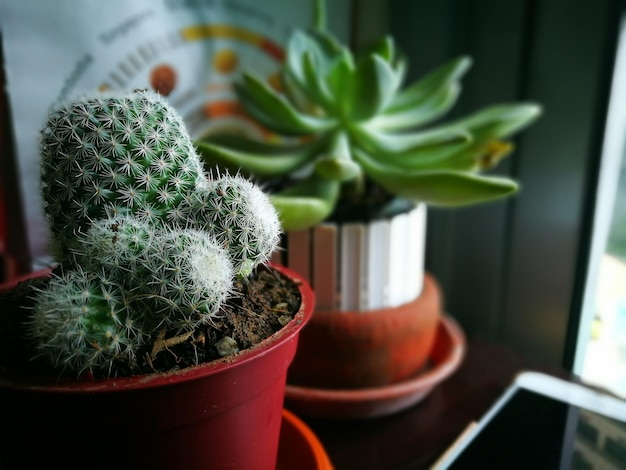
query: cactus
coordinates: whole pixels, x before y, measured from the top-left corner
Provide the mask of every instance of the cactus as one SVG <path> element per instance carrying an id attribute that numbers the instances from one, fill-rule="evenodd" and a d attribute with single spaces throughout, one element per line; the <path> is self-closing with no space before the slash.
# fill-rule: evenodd
<path id="1" fill-rule="evenodd" d="M 28 333 L 40 354 L 48 359 L 53 366 L 74 371 L 108 369 L 114 360 L 122 360 L 132 365 L 137 351 L 147 341 L 147 336 L 140 327 L 139 318 L 134 317 L 127 304 L 124 294 L 119 287 L 79 268 L 53 277 L 46 288 L 38 291 L 32 317 L 28 326 Z"/>
<path id="2" fill-rule="evenodd" d="M 277 214 L 268 198 L 257 186 L 240 176 L 223 176 L 211 179 L 206 175 L 180 117 L 161 97 L 148 91 L 128 94 L 88 97 L 52 111 L 42 132 L 42 191 L 45 211 L 50 222 L 54 256 L 63 268 L 62 274 L 53 276 L 47 288 L 38 290 L 27 332 L 41 356 L 47 358 L 53 366 L 79 373 L 86 370 L 108 373 L 122 360 L 132 371 L 140 350 L 152 348 L 152 358 L 166 337 L 188 337 L 201 325 L 209 325 L 234 290 L 234 276 L 245 277 L 267 260 L 279 241 L 280 227 Z"/>
<path id="3" fill-rule="evenodd" d="M 73 253 L 77 264 L 93 271 L 103 269 L 109 274 L 124 270 L 126 275 L 132 276 L 138 269 L 137 262 L 140 256 L 153 242 L 155 231 L 147 222 L 129 215 L 103 219 L 94 222 L 87 232 L 80 239 L 80 245 L 74 248 Z"/>
<path id="4" fill-rule="evenodd" d="M 267 261 L 277 245 L 279 240 L 280 226 L 277 218 L 272 216 L 275 212 L 274 208 L 260 188 L 240 176 L 225 176 L 210 183 L 207 188 L 195 191 L 191 203 L 191 210 L 197 217 L 193 220 L 201 222 L 199 228 L 213 233 L 218 241 L 228 248 L 235 265 L 235 270 L 240 277 L 245 277 L 259 265 Z"/>
<path id="5" fill-rule="evenodd" d="M 227 250 L 219 245 L 218 241 L 202 232 L 190 229 L 165 231 L 155 238 L 154 249 L 146 251 L 146 274 L 152 274 L 147 286 L 147 294 L 152 295 L 153 288 L 159 288 L 155 293 L 156 306 L 155 311 L 162 316 L 165 325 L 177 332 L 194 330 L 198 325 L 209 323 L 211 318 L 217 315 L 220 307 L 232 293 L 234 273 L 232 260 Z M 160 299 L 166 299 L 165 303 Z"/>
<path id="6" fill-rule="evenodd" d="M 118 218 L 97 220 L 76 245 L 75 255 L 80 267 L 53 278 L 48 288 L 39 292 L 29 336 L 34 339 L 41 354 L 48 357 L 55 366 L 64 366 L 77 371 L 110 369 L 114 360 L 123 360 L 132 364 L 138 349 L 162 326 L 177 334 L 193 331 L 199 325 L 209 323 L 232 290 L 233 271 L 228 252 L 204 233 L 189 229 L 170 229 L 156 230 L 146 223 L 126 215 Z"/>
<path id="7" fill-rule="evenodd" d="M 85 231 L 91 220 L 117 215 L 136 214 L 155 223 L 176 220 L 183 216 L 176 209 L 187 192 L 206 183 L 202 167 L 180 115 L 161 98 L 152 92 L 143 91 L 122 95 L 103 95 L 84 99 L 60 107 L 50 113 L 42 133 L 41 146 L 41 178 L 44 209 L 51 227 L 53 253 L 63 259 L 71 246 L 76 230 Z"/>
<path id="8" fill-rule="evenodd" d="M 231 293 L 234 275 L 233 264 L 227 250 L 205 232 L 192 229 L 165 228 L 155 229 L 145 222 L 126 215 L 111 219 L 104 219 L 94 222 L 75 252 L 80 264 L 91 272 L 101 273 L 102 277 L 113 281 L 127 293 L 127 298 L 132 309 L 141 311 L 140 315 L 145 323 L 154 329 L 163 324 L 177 333 L 191 331 L 199 325 L 208 323 Z"/>

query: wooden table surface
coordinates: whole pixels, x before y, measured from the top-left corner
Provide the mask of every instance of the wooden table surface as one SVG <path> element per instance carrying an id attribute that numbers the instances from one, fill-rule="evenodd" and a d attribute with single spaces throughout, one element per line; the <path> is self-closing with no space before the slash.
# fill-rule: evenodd
<path id="1" fill-rule="evenodd" d="M 472 421 L 479 419 L 512 381 L 515 375 L 522 370 L 538 370 L 564 376 L 569 375 L 564 371 L 549 370 L 504 347 L 481 341 L 469 341 L 465 358 L 457 371 L 443 383 L 438 386 L 422 401 L 410 408 L 390 416 L 360 420 L 324 420 L 301 417 L 316 434 L 324 446 L 336 470 L 353 469 L 365 470 L 428 469 L 467 426 Z"/>

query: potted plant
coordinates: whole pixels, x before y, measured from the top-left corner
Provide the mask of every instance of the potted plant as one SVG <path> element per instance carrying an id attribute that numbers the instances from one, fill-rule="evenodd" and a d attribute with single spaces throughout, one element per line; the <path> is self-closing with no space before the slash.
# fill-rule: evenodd
<path id="1" fill-rule="evenodd" d="M 452 207 L 481 203 L 515 194 L 519 185 L 509 178 L 484 174 L 514 149 L 509 139 L 540 116 L 540 106 L 530 103 L 495 105 L 450 122 L 439 122 L 455 103 L 461 91 L 460 81 L 472 62 L 465 56 L 450 61 L 414 83 L 403 87 L 407 63 L 389 36 L 355 54 L 325 29 L 324 0 L 316 0 L 315 27 L 308 31 L 296 30 L 287 43 L 285 61 L 280 71 L 280 84 L 245 72 L 235 88 L 245 110 L 263 126 L 284 138 L 279 144 L 231 135 L 211 135 L 196 143 L 207 164 L 236 169 L 264 181 L 287 234 L 286 245 L 289 262 L 314 249 L 311 259 L 299 266 L 313 265 L 311 279 L 318 305 L 314 318 L 302 335 L 299 351 L 290 371 L 290 382 L 320 388 L 376 387 L 410 377 L 423 366 L 434 338 L 441 307 L 438 288 L 431 276 L 424 275 L 423 258 L 426 205 Z M 327 285 L 329 280 L 337 280 L 343 291 Z"/>
<path id="2" fill-rule="evenodd" d="M 265 265 L 279 239 L 280 227 L 276 212 L 264 192 L 242 176 L 207 177 L 180 116 L 158 95 L 140 90 L 132 93 L 90 96 L 59 107 L 50 113 L 41 138 L 41 177 L 44 208 L 51 227 L 52 250 L 59 265 L 47 276 L 24 282 L 3 294 L 0 321 L 0 464 L 3 468 L 47 466 L 70 468 L 121 466 L 131 468 L 275 468 L 287 367 L 292 360 L 300 330 L 309 317 L 314 304 L 310 287 L 291 270 Z"/>

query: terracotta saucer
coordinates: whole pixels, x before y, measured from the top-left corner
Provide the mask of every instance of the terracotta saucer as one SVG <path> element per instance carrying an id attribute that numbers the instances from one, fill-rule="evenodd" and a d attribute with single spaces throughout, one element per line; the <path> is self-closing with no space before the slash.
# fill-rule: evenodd
<path id="1" fill-rule="evenodd" d="M 460 327 L 451 317 L 445 315 L 441 317 L 434 345 L 429 356 L 429 365 L 422 371 L 409 379 L 386 386 L 361 389 L 318 389 L 286 384 L 285 406 L 299 415 L 316 418 L 341 419 L 368 418 L 389 415 L 412 406 L 426 397 L 434 387 L 452 374 L 459 366 L 465 354 L 466 344 L 464 335 Z"/>

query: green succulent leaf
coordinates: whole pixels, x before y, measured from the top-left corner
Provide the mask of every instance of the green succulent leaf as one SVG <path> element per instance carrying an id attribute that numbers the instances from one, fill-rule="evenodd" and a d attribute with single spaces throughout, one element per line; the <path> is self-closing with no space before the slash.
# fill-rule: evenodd
<path id="1" fill-rule="evenodd" d="M 306 53 L 302 56 L 305 87 L 301 87 L 302 90 L 312 102 L 316 103 L 326 109 L 331 111 L 337 108 L 331 92 L 323 79 L 323 75 L 319 73 L 319 70 L 315 63 L 314 58 L 311 53 Z"/>
<path id="2" fill-rule="evenodd" d="M 319 114 L 320 107 L 315 100 L 311 99 L 311 95 L 308 90 L 299 85 L 297 81 L 290 74 L 283 72 L 280 77 L 281 81 L 282 91 L 285 97 L 295 109 L 304 114 L 308 114 L 314 116 Z"/>
<path id="3" fill-rule="evenodd" d="M 466 171 L 470 171 L 476 169 L 475 159 L 467 159 L 468 154 L 474 155 L 466 150 L 473 147 L 472 142 L 462 139 L 446 141 L 433 144 L 414 147 L 404 152 L 399 152 L 385 155 L 381 157 L 379 154 L 372 158 L 395 167 L 400 170 L 418 170 L 449 169 Z"/>
<path id="4" fill-rule="evenodd" d="M 452 128 L 434 128 L 412 133 L 402 133 L 396 134 L 381 132 L 368 124 L 360 126 L 353 126 L 352 133 L 359 146 L 378 159 L 396 158 L 400 155 L 418 152 L 425 147 L 447 145 L 453 145 L 456 150 L 459 145 L 469 143 L 473 139 L 469 132 L 459 126 Z"/>
<path id="5" fill-rule="evenodd" d="M 355 68 L 353 57 L 347 49 L 343 49 L 341 54 L 335 60 L 326 74 L 325 79 L 329 89 L 332 94 L 333 98 L 337 103 L 337 111 L 341 117 L 346 118 L 350 115 L 351 109 L 351 100 L 346 98 L 350 96 Z"/>
<path id="6" fill-rule="evenodd" d="M 306 229 L 326 219 L 334 209 L 340 192 L 340 181 L 330 180 L 313 174 L 298 184 L 278 193 L 270 195 L 270 199 L 277 211 L 284 231 L 293 231 Z"/>
<path id="7" fill-rule="evenodd" d="M 396 86 L 395 84 L 396 92 L 400 89 L 404 80 L 405 79 L 408 67 L 408 61 L 405 55 L 399 52 L 398 52 L 396 58 L 392 64 L 395 72 L 396 78 Z"/>
<path id="8" fill-rule="evenodd" d="M 244 74 L 242 83 L 236 83 L 235 87 L 239 97 L 244 104 L 248 112 L 271 130 L 288 135 L 303 135 L 325 131 L 334 125 L 332 120 L 305 115 L 299 111 L 288 101 L 271 88 L 267 83 L 250 74 Z"/>
<path id="9" fill-rule="evenodd" d="M 465 128 L 469 129 L 476 142 L 485 142 L 490 140 L 507 138 L 523 129 L 529 125 L 539 117 L 542 111 L 539 105 L 531 103 L 524 103 L 520 104 L 507 104 L 492 106 L 477 112 L 448 125 L 444 127 L 449 129 L 458 128 Z"/>
<path id="10" fill-rule="evenodd" d="M 393 38 L 389 35 L 385 35 L 369 46 L 360 50 L 358 56 L 358 61 L 360 62 L 367 58 L 368 56 L 377 55 L 383 59 L 392 69 L 395 77 L 394 91 L 399 88 L 405 76 L 407 65 L 406 57 L 397 49 Z"/>
<path id="11" fill-rule="evenodd" d="M 385 111 L 392 114 L 409 109 L 418 108 L 424 105 L 430 96 L 447 87 L 453 83 L 457 83 L 467 71 L 471 65 L 471 59 L 465 56 L 453 59 L 402 91 L 396 94 L 389 106 Z"/>
<path id="12" fill-rule="evenodd" d="M 304 57 L 308 56 L 310 61 L 314 62 L 320 68 L 324 57 L 323 53 L 319 50 L 318 45 L 313 41 L 309 35 L 301 31 L 295 31 L 290 37 L 287 44 L 287 52 L 285 65 L 287 70 L 294 80 L 298 82 L 302 88 L 306 87 L 307 82 L 304 69 Z"/>
<path id="13" fill-rule="evenodd" d="M 290 37 L 287 44 L 286 67 L 289 72 L 301 85 L 305 85 L 307 81 L 305 75 L 303 64 L 303 59 L 306 55 L 310 55 L 312 61 L 315 65 L 319 74 L 325 76 L 334 63 L 335 59 L 342 49 L 341 46 L 331 34 L 320 31 L 311 31 L 307 32 L 296 30 Z"/>
<path id="14" fill-rule="evenodd" d="M 418 171 L 400 170 L 383 164 L 373 159 L 363 152 L 357 151 L 358 159 L 367 175 L 375 182 L 388 191 L 401 197 L 418 202 L 422 202 L 435 206 L 442 206 L 455 207 L 480 203 L 498 199 L 511 195 L 519 189 L 516 182 L 508 178 L 478 175 L 474 173 L 444 170 Z"/>
<path id="15" fill-rule="evenodd" d="M 400 107 L 384 111 L 373 119 L 371 124 L 378 129 L 390 131 L 401 131 L 425 125 L 443 116 L 454 106 L 460 94 L 461 88 L 458 83 L 452 82 L 428 95 L 417 105 L 413 107 Z"/>
<path id="16" fill-rule="evenodd" d="M 324 146 L 323 140 L 315 140 L 301 144 L 287 145 L 266 143 L 231 135 L 221 135 L 194 142 L 200 154 L 208 165 L 218 165 L 232 171 L 239 171 L 261 177 L 268 177 L 286 175 L 296 170 L 315 158 Z"/>
<path id="17" fill-rule="evenodd" d="M 309 37 L 317 44 L 318 50 L 320 50 L 328 63 L 332 63 L 333 58 L 342 53 L 344 48 L 334 35 L 330 32 L 317 29 L 308 30 Z"/>
<path id="18" fill-rule="evenodd" d="M 331 137 L 328 152 L 325 157 L 317 162 L 315 166 L 315 170 L 318 175 L 331 180 L 346 181 L 353 179 L 358 176 L 361 172 L 359 165 L 353 161 L 350 148 L 349 138 L 345 132 L 339 132 Z"/>
<path id="19" fill-rule="evenodd" d="M 337 109 L 336 102 L 325 80 L 327 74 L 335 62 L 334 58 L 340 53 L 341 47 L 330 34 L 319 32 L 306 33 L 302 31 L 296 31 L 289 39 L 287 47 L 287 57 L 283 74 L 286 78 L 287 90 L 293 93 L 290 86 L 293 82 L 297 88 L 297 93 L 306 96 L 311 103 L 335 114 Z"/>
<path id="20" fill-rule="evenodd" d="M 379 56 L 389 63 L 393 63 L 396 57 L 396 51 L 395 44 L 392 37 L 388 35 L 384 35 L 376 40 L 376 41 L 359 50 L 358 59 L 362 60 L 374 54 Z"/>
<path id="21" fill-rule="evenodd" d="M 515 104 L 494 106 L 459 120 L 454 123 L 411 134 L 395 134 L 372 130 L 375 123 L 369 123 L 360 129 L 361 142 L 366 144 L 362 147 L 374 158 L 403 169 L 428 169 L 436 168 L 445 170 L 468 171 L 491 167 L 512 150 L 512 145 L 502 142 L 503 138 L 509 137 L 526 127 L 538 117 L 541 111 L 539 106 L 532 104 Z M 423 140 L 423 133 L 433 138 L 434 141 Z M 445 137 L 438 140 L 438 136 Z"/>
<path id="22" fill-rule="evenodd" d="M 443 130 L 466 129 L 472 134 L 472 141 L 467 145 L 459 148 L 455 151 L 438 160 L 438 167 L 465 171 L 490 168 L 512 151 L 512 144 L 502 141 L 529 126 L 541 113 L 541 107 L 535 104 L 514 104 L 493 106 L 441 128 Z"/>
<path id="23" fill-rule="evenodd" d="M 370 119 L 381 111 L 388 104 L 396 90 L 397 82 L 396 75 L 390 64 L 378 55 L 371 55 L 359 63 L 352 77 L 353 79 L 349 89 L 349 93 L 343 98 L 350 102 L 350 116 L 351 120 L 358 122 Z"/>

